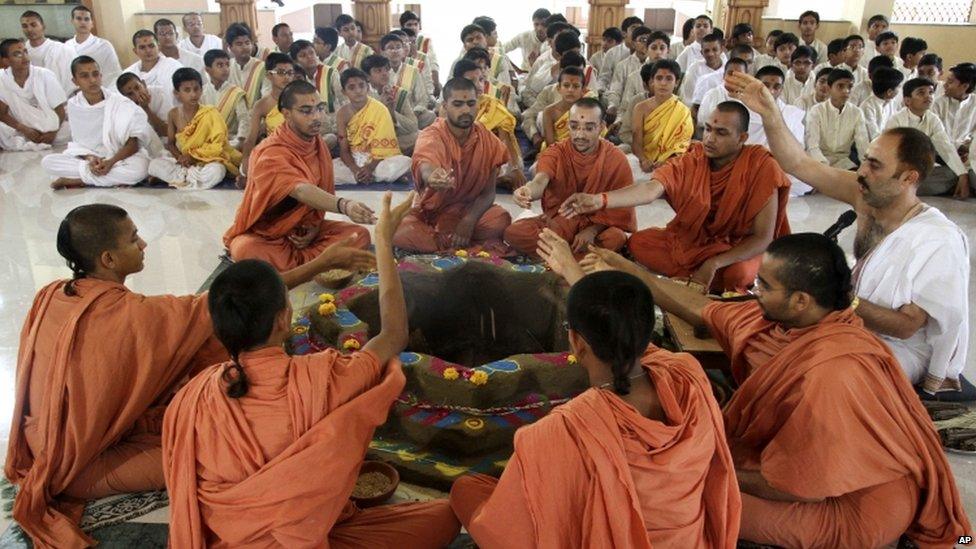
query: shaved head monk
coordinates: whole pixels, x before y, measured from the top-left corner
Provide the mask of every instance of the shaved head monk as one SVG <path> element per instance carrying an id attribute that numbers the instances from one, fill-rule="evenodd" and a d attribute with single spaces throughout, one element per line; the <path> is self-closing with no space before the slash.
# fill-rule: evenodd
<path id="1" fill-rule="evenodd" d="M 73 279 L 55 281 L 38 292 L 24 325 L 19 351 L 14 412 L 4 474 L 19 488 L 12 514 L 38 547 L 79 547 L 95 543 L 77 527 L 86 500 L 115 494 L 164 488 L 160 434 L 162 407 L 186 376 L 228 356 L 214 337 L 205 296 L 143 296 L 129 291 L 124 284 L 128 276 L 142 271 L 145 244 L 125 210 L 107 204 L 92 204 L 73 209 L 59 227 L 57 248 L 73 272 Z M 370 264 L 371 253 L 332 247 L 305 267 L 283 275 L 291 287 L 334 265 L 337 250 L 360 266 Z"/>
<path id="2" fill-rule="evenodd" d="M 338 198 L 335 194 L 332 157 L 320 135 L 323 113 L 327 107 L 312 84 L 302 80 L 289 83 L 278 98 L 278 108 L 286 121 L 253 150 L 249 158 L 247 186 L 233 224 L 224 235 L 224 243 L 234 260 L 259 259 L 266 261 L 280 271 L 294 268 L 317 256 L 330 244 L 353 236 L 352 246 L 365 249 L 370 243 L 368 230 L 351 223 L 324 219 L 323 213 L 332 212 L 346 216 L 356 223 L 374 223 L 375 215 L 365 204 L 351 199 Z"/>
<path id="3" fill-rule="evenodd" d="M 535 176 L 531 182 L 515 190 L 514 197 L 517 204 L 526 209 L 531 208 L 531 202 L 541 198 L 543 215 L 516 221 L 505 232 L 505 241 L 520 253 L 534 256 L 541 231 L 545 228 L 551 229 L 564 239 L 571 242 L 574 253 L 583 254 L 591 244 L 618 251 L 626 244 L 627 234 L 636 230 L 636 215 L 633 207 L 598 211 L 593 214 L 568 218 L 559 213 L 559 206 L 574 193 L 586 193 L 603 196 L 607 192 L 633 185 L 633 179 L 626 156 L 612 144 L 600 137 L 605 128 L 602 105 L 594 98 L 582 98 L 569 109 L 569 124 L 570 138 L 547 148 L 539 157 Z"/>
<path id="4" fill-rule="evenodd" d="M 494 204 L 496 179 L 500 167 L 507 162 L 508 154 L 504 144 L 489 130 L 476 121 L 479 94 L 473 82 L 459 76 L 448 81 L 443 88 L 443 116 L 420 132 L 414 151 L 412 169 L 418 194 L 413 209 L 400 226 L 394 238 L 394 245 L 403 249 L 425 253 L 440 252 L 472 246 L 499 252 L 508 251 L 502 240 L 504 231 L 511 224 L 511 216 L 501 207 Z"/>
<path id="5" fill-rule="evenodd" d="M 441 548 L 452 542 L 460 527 L 446 500 L 359 509 L 349 500 L 374 429 L 385 421 L 390 408 L 406 384 L 398 357 L 408 339 L 406 307 L 391 245 L 394 230 L 410 208 L 410 199 L 391 211 L 387 192 L 376 230 L 376 249 L 379 276 L 381 331 L 359 351 L 344 355 L 333 349 L 310 355 L 290 357 L 282 346 L 291 333 L 292 312 L 284 282 L 266 262 L 249 260 L 232 265 L 215 279 L 208 298 L 215 333 L 228 350 L 232 360 L 205 370 L 178 392 L 166 413 L 163 430 L 164 465 L 170 500 L 170 547 L 316 547 Z"/>
<path id="6" fill-rule="evenodd" d="M 670 277 L 687 277 L 703 286 L 706 291 L 744 290 L 752 285 L 764 250 L 774 238 L 789 232 L 786 209 L 789 192 L 789 180 L 769 152 L 762 146 L 748 145 L 749 113 L 740 103 L 729 101 L 719 104 L 706 120 L 702 143 L 692 144 L 685 154 L 671 159 L 651 174 L 651 181 L 602 195 L 585 193 L 572 195 L 559 210 L 567 217 L 586 215 L 608 208 L 618 208 L 650 203 L 664 195 L 676 214 L 665 228 L 649 228 L 633 234 L 627 248 L 636 260 L 651 270 Z"/>
<path id="7" fill-rule="evenodd" d="M 590 377 L 591 388 L 537 422 L 516 432 L 513 452 L 499 481 L 481 474 L 458 478 L 451 490 L 451 505 L 479 547 L 606 548 L 694 547 L 735 548 L 739 528 L 740 500 L 729 450 L 724 437 L 721 414 L 700 364 L 689 355 L 668 352 L 650 344 L 654 320 L 654 306 L 650 292 L 638 278 L 622 272 L 602 272 L 584 276 L 567 243 L 547 228 L 539 244 L 553 268 L 573 283 L 567 303 L 570 348 Z"/>
<path id="8" fill-rule="evenodd" d="M 752 77 L 728 76 L 727 89 L 762 117 L 771 152 L 786 171 L 830 197 L 853 206 L 858 215 L 854 252 L 856 258 L 854 288 L 860 303 L 856 311 L 867 326 L 889 345 L 901 366 L 923 398 L 945 400 L 974 400 L 976 390 L 962 375 L 967 356 L 969 332 L 969 242 L 964 232 L 936 208 L 923 203 L 917 196 L 918 185 L 931 171 L 936 155 L 932 139 L 914 128 L 893 128 L 885 131 L 869 145 L 864 161 L 856 172 L 830 168 L 810 159 L 789 132 L 768 90 Z"/>
<path id="9" fill-rule="evenodd" d="M 972 531 L 935 428 L 888 346 L 866 328 L 852 306 L 852 274 L 842 250 L 825 236 L 810 232 L 780 237 L 768 246 L 758 272 L 753 301 L 724 303 L 712 301 L 684 285 L 652 275 L 614 253 L 597 249 L 583 261 L 585 268 L 617 268 L 640 276 L 651 289 L 656 303 L 690 323 L 707 327 L 729 356 L 739 388 L 724 410 L 725 427 L 742 495 L 741 539 L 782 547 L 878 547 L 892 545 L 904 534 L 919 547 L 950 547 Z"/>

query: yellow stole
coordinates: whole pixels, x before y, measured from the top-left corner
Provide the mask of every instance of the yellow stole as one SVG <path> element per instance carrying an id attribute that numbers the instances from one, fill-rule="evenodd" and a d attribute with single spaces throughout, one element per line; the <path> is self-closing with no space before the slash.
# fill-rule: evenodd
<path id="1" fill-rule="evenodd" d="M 497 81 L 502 73 L 503 67 L 503 62 L 504 56 L 500 55 L 495 49 L 491 49 L 492 57 L 489 69 L 489 74 L 491 75 L 491 79 Z"/>
<path id="2" fill-rule="evenodd" d="M 522 158 L 520 149 L 516 136 L 515 138 L 516 118 L 507 109 L 506 104 L 492 95 L 482 94 L 478 99 L 476 121 L 482 124 L 487 129 L 495 134 L 505 145 L 509 152 L 511 165 L 521 168 L 522 164 Z"/>
<path id="3" fill-rule="evenodd" d="M 285 121 L 283 115 L 278 108 L 276 104 L 265 116 L 265 125 L 268 136 Z"/>
<path id="4" fill-rule="evenodd" d="M 422 72 L 426 66 L 427 60 L 427 54 L 419 51 L 416 53 L 416 57 L 409 57 L 405 59 L 405 63 L 415 67 Z"/>
<path id="5" fill-rule="evenodd" d="M 418 52 L 426 54 L 429 54 L 431 45 L 430 39 L 422 36 L 421 34 L 416 37 L 416 47 Z"/>
<path id="6" fill-rule="evenodd" d="M 330 65 L 320 65 L 317 70 L 315 77 L 315 85 L 323 102 L 325 102 L 329 113 L 335 113 L 335 98 L 331 86 L 332 76 L 341 69 Z"/>
<path id="7" fill-rule="evenodd" d="M 362 62 L 366 57 L 373 54 L 374 52 L 371 47 L 362 42 L 358 42 L 351 50 L 350 55 L 351 59 L 350 60 L 351 65 L 356 68 L 361 68 Z"/>
<path id="8" fill-rule="evenodd" d="M 401 67 L 401 70 L 396 83 L 397 86 L 407 90 L 411 90 L 415 79 L 419 76 L 419 72 L 417 68 L 405 62 Z"/>
<path id="9" fill-rule="evenodd" d="M 253 107 L 254 103 L 260 99 L 262 87 L 266 73 L 265 65 L 262 61 L 253 64 L 244 82 L 245 99 L 249 109 Z"/>
<path id="10" fill-rule="evenodd" d="M 323 61 L 323 65 L 330 66 L 341 72 L 348 68 L 350 68 L 349 61 L 343 58 L 336 53 L 333 53 Z"/>
<path id="11" fill-rule="evenodd" d="M 240 87 L 225 84 L 225 88 L 220 97 L 215 107 L 224 119 L 227 126 L 229 127 L 233 126 L 235 122 L 240 122 L 236 120 L 236 109 L 238 102 L 244 98 L 245 92 Z"/>
<path id="12" fill-rule="evenodd" d="M 689 147 L 694 128 L 690 110 L 676 96 L 672 97 L 645 116 L 643 123 L 643 142 L 642 147 L 646 157 L 654 163 L 662 162 L 673 156 L 685 153 Z"/>
<path id="13" fill-rule="evenodd" d="M 238 168 L 242 157 L 241 152 L 231 147 L 228 141 L 227 127 L 222 116 L 215 107 L 207 105 L 201 105 L 191 121 L 176 135 L 176 145 L 180 151 L 203 163 L 219 162 L 225 166 L 230 174 L 235 176 L 239 173 Z"/>
<path id="14" fill-rule="evenodd" d="M 369 96 L 365 106 L 352 116 L 346 129 L 346 134 L 351 152 L 369 153 L 373 159 L 383 159 L 401 154 L 396 135 L 395 128 L 391 115 L 383 103 Z"/>
<path id="15" fill-rule="evenodd" d="M 509 103 L 511 95 L 514 90 L 510 85 L 504 84 L 495 84 L 489 81 L 486 84 L 484 93 L 497 99 L 507 106 Z"/>

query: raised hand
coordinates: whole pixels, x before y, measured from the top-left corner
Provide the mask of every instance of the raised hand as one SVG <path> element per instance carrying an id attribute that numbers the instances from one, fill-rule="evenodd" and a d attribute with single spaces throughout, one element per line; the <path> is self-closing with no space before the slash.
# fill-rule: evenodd
<path id="1" fill-rule="evenodd" d="M 392 242 L 393 237 L 397 228 L 405 217 L 408 215 L 412 207 L 416 194 L 413 190 L 410 192 L 403 202 L 391 209 L 392 193 L 388 191 L 383 195 L 381 211 L 375 232 L 378 239 L 388 243 Z"/>
<path id="2" fill-rule="evenodd" d="M 778 109 L 775 99 L 762 82 L 749 74 L 742 72 L 735 72 L 725 77 L 725 86 L 731 98 L 739 100 L 749 109 L 763 117 L 777 113 Z"/>

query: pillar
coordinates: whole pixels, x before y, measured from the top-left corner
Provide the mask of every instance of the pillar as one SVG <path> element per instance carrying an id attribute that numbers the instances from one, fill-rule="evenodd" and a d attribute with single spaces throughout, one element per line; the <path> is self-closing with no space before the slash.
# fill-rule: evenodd
<path id="1" fill-rule="evenodd" d="M 259 36 L 258 19 L 255 4 L 255 0 L 217 0 L 220 6 L 220 23 L 221 33 L 231 24 L 237 22 L 242 22 L 247 24 L 251 29 L 255 37 Z"/>
<path id="2" fill-rule="evenodd" d="M 375 50 L 379 51 L 379 40 L 390 31 L 390 0 L 353 0 L 353 7 L 354 17 L 363 24 L 363 41 Z"/>
<path id="3" fill-rule="evenodd" d="M 609 27 L 619 27 L 625 16 L 625 7 L 628 0 L 588 0 L 590 4 L 587 24 L 588 30 L 586 41 L 588 45 L 587 51 L 590 56 L 600 49 L 603 31 Z"/>
<path id="4" fill-rule="evenodd" d="M 749 23 L 754 30 L 754 40 L 762 45 L 763 38 L 762 19 L 763 10 L 769 5 L 769 0 L 728 0 L 724 6 L 724 14 L 722 27 L 728 34 L 734 26 L 739 23 Z"/>

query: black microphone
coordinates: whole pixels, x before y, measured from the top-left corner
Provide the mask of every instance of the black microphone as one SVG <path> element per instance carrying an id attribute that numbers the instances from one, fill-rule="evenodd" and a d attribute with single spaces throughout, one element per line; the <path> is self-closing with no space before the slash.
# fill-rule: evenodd
<path id="1" fill-rule="evenodd" d="M 847 227 L 854 223 L 857 218 L 857 213 L 852 209 L 844 212 L 840 215 L 837 221 L 826 230 L 823 234 L 835 243 L 839 234 Z"/>

